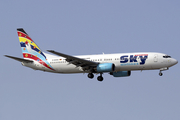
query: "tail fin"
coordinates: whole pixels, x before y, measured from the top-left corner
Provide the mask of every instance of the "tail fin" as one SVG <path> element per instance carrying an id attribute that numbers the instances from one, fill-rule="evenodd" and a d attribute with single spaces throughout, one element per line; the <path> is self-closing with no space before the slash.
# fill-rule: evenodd
<path id="1" fill-rule="evenodd" d="M 20 28 L 18 29 L 17 30 L 17 31 L 21 47 L 24 59 L 25 58 L 29 58 L 29 55 L 33 55 L 37 57 L 42 59 L 46 59 L 46 57 L 41 50 L 29 36 L 24 30 L 25 29 Z"/>
<path id="2" fill-rule="evenodd" d="M 20 43 L 21 49 L 22 49 L 23 57 L 26 58 L 31 59 L 37 61 L 41 64 L 42 64 L 46 67 L 52 70 L 53 70 L 53 69 L 49 63 L 48 64 L 47 59 L 46 57 L 41 50 L 36 44 L 29 36 L 24 30 L 23 28 L 18 28 L 17 31 Z"/>

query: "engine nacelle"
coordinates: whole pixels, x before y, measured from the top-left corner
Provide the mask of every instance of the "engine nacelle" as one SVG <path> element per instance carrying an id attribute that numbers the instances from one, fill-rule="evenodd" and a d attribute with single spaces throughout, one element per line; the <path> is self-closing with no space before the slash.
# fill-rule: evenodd
<path id="1" fill-rule="evenodd" d="M 113 72 L 112 75 L 115 77 L 123 77 L 130 76 L 131 75 L 131 71 L 121 71 L 117 72 Z"/>
<path id="2" fill-rule="evenodd" d="M 115 69 L 115 65 L 112 63 L 103 63 L 99 64 L 96 68 L 97 72 L 113 72 Z"/>

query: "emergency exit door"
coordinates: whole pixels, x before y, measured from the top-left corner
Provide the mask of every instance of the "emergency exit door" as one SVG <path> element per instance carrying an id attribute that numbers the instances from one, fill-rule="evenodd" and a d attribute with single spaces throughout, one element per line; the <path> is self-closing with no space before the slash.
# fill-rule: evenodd
<path id="1" fill-rule="evenodd" d="M 158 62 L 158 55 L 156 53 L 154 56 L 154 62 Z"/>

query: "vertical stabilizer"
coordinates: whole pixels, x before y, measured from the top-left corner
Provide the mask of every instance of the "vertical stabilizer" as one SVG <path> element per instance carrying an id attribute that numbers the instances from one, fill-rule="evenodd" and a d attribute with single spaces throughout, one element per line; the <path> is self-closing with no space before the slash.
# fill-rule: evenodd
<path id="1" fill-rule="evenodd" d="M 21 47 L 23 55 L 24 58 L 28 58 L 26 57 L 27 55 L 25 54 L 31 54 L 36 56 L 40 58 L 45 58 L 46 60 L 46 57 L 40 49 L 35 43 L 29 36 L 22 28 L 18 28 L 20 29 L 17 29 L 17 31 Z"/>
<path id="2" fill-rule="evenodd" d="M 48 62 L 46 57 L 41 50 L 37 45 L 29 36 L 24 30 L 23 28 L 18 28 L 17 31 L 20 43 L 21 49 L 22 49 L 23 57 L 26 59 L 31 59 L 35 61 L 37 61 L 41 64 L 50 69 L 53 70 L 53 69 L 49 63 Z"/>

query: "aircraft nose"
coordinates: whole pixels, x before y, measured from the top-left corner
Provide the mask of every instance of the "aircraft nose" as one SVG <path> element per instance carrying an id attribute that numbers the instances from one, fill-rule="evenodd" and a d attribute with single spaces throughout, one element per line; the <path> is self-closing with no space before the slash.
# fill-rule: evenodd
<path id="1" fill-rule="evenodd" d="M 179 62 L 175 59 L 172 60 L 173 65 L 177 64 Z"/>

